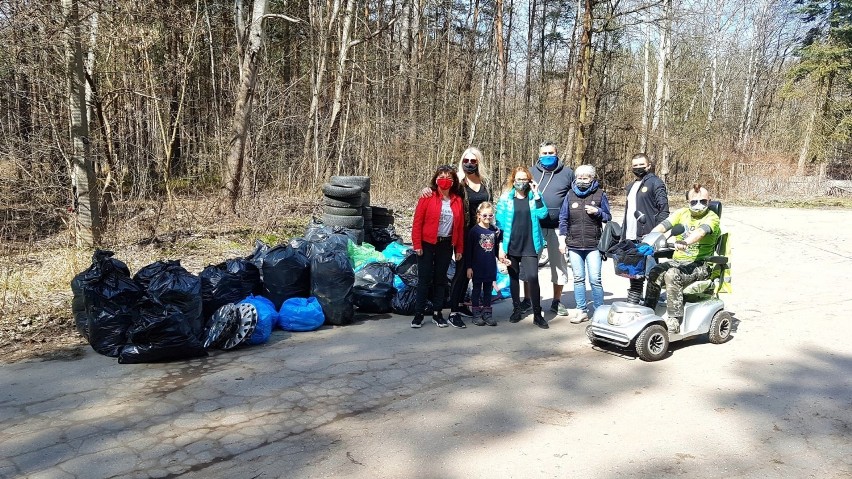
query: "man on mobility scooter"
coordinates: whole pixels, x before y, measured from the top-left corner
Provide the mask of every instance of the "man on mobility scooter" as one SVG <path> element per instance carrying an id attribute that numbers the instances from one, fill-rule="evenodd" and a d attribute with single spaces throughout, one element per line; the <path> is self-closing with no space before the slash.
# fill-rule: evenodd
<path id="1" fill-rule="evenodd" d="M 666 322 L 670 333 L 679 333 L 684 314 L 683 290 L 687 285 L 710 278 L 712 264 L 703 260 L 714 255 L 720 234 L 720 218 L 717 213 L 709 209 L 709 192 L 699 184 L 695 184 L 686 194 L 690 207 L 679 209 L 651 231 L 665 233 L 680 223 L 685 229 L 682 238 L 674 243 L 675 250 L 671 261 L 657 265 L 649 272 L 644 305 L 652 309 L 656 308 L 662 286 L 665 284 L 667 296 L 666 308 L 667 312 Z"/>
<path id="2" fill-rule="evenodd" d="M 720 234 L 719 218 L 721 213 L 721 203 L 710 200 L 708 191 L 700 185 L 694 185 L 686 194 L 690 206 L 676 211 L 643 238 L 642 243 L 653 248 L 655 257 L 673 257 L 672 261 L 655 266 L 649 274 L 644 306 L 620 301 L 598 308 L 586 332 L 592 343 L 599 346 L 608 343 L 624 348 L 633 345 L 640 359 L 651 361 L 662 359 L 667 352 L 669 341 L 675 341 L 707 333 L 711 343 L 721 343 L 730 339 L 732 316 L 724 310 L 724 304 L 718 297 L 719 289 L 725 284 L 728 257 L 714 255 L 726 253 L 727 234 Z M 666 315 L 655 310 L 663 284 L 667 289 Z M 686 287 L 698 293 L 683 295 Z M 676 239 L 673 251 L 667 242 Z M 671 230 L 671 235 L 668 239 L 664 233 Z"/>

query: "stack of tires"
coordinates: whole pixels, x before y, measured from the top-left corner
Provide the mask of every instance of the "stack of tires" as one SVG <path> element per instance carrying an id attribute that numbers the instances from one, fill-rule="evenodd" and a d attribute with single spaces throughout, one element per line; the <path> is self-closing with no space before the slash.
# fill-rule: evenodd
<path id="1" fill-rule="evenodd" d="M 325 225 L 334 227 L 336 226 L 358 231 L 358 245 L 364 241 L 364 231 L 370 231 L 372 227 L 372 214 L 370 206 L 370 178 L 363 176 L 332 176 L 329 182 L 323 186 L 324 202 L 324 213 L 322 219 Z"/>
<path id="2" fill-rule="evenodd" d="M 393 210 L 388 208 L 380 207 L 376 206 L 371 208 L 371 222 L 373 227 L 378 228 L 385 228 L 389 226 L 394 224 Z"/>

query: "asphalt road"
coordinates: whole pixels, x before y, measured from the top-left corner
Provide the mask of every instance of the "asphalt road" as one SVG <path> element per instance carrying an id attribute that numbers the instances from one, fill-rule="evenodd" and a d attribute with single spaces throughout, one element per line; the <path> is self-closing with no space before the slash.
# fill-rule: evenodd
<path id="1" fill-rule="evenodd" d="M 205 359 L 165 364 L 121 365 L 90 350 L 78 360 L 23 363 L 0 366 L 0 477 L 337 477 L 358 478 L 579 477 L 600 478 L 633 477 L 804 477 L 837 478 L 852 476 L 852 362 L 849 279 L 852 268 L 852 242 L 844 232 L 852 221 L 852 211 L 728 207 L 722 221 L 731 233 L 734 294 L 723 297 L 737 321 L 733 340 L 717 346 L 698 339 L 674 345 L 664 360 L 648 364 L 631 355 L 591 348 L 583 327 L 556 317 L 547 331 L 532 326 L 530 317 L 517 324 L 508 324 L 509 305 L 504 301 L 494 309 L 500 326 L 438 329 L 429 323 L 419 330 L 408 328 L 408 318 L 389 316 L 366 319 L 354 325 L 304 333 L 275 332 L 267 345 L 215 354 Z M 606 302 L 625 297 L 628 280 L 613 276 L 610 262 L 604 263 Z"/>

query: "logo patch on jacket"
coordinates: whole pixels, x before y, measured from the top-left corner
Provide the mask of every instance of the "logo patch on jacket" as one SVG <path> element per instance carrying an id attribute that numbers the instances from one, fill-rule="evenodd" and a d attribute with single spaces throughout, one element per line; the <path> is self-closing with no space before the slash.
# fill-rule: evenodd
<path id="1" fill-rule="evenodd" d="M 488 252 L 492 252 L 494 248 L 495 244 L 495 233 L 485 234 L 480 235 L 479 245 L 484 251 Z"/>

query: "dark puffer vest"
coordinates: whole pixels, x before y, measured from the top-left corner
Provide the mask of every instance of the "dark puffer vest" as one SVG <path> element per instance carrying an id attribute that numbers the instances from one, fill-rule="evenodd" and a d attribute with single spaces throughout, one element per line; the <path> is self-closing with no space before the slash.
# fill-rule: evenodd
<path id="1" fill-rule="evenodd" d="M 585 197 L 581 197 L 576 194 L 573 189 L 569 190 L 566 200 L 569 208 L 568 227 L 568 232 L 566 238 L 566 245 L 567 249 L 584 250 L 596 249 L 602 232 L 602 221 L 600 217 L 590 215 L 585 212 L 585 206 L 588 205 L 600 208 L 603 194 L 599 188 Z"/>

